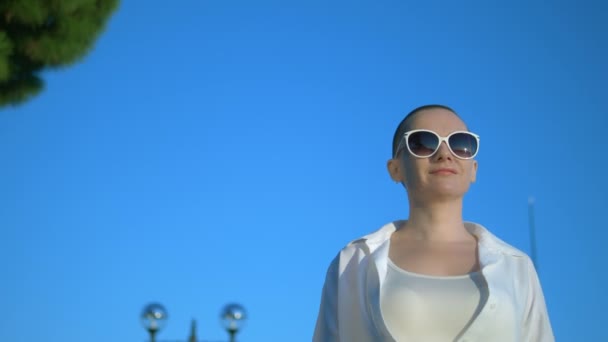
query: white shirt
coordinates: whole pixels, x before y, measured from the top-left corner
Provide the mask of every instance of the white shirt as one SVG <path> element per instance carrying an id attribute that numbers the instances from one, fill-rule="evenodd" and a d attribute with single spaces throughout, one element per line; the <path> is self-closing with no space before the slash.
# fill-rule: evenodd
<path id="1" fill-rule="evenodd" d="M 435 276 L 419 274 L 405 270 L 397 266 L 389 258 L 386 277 L 381 290 L 380 301 L 381 314 L 389 332 L 398 341 L 452 342 L 467 330 L 469 323 L 473 321 L 487 300 L 487 285 L 480 272 L 474 272 L 466 275 L 454 276 Z"/>
<path id="2" fill-rule="evenodd" d="M 476 317 L 457 341 L 464 342 L 484 341 L 503 342 L 553 342 L 554 338 L 538 276 L 530 259 L 526 254 L 500 240 L 480 225 L 466 222 L 465 225 L 469 232 L 477 237 L 480 271 L 486 281 L 488 288 L 487 300 Z M 398 221 L 387 224 L 377 231 L 362 238 L 353 241 L 341 250 L 329 267 L 323 289 L 319 313 L 313 337 L 313 342 L 328 342 L 333 341 L 350 342 L 395 341 L 395 337 L 390 334 L 382 317 L 380 306 L 381 289 L 386 278 L 388 261 L 388 252 L 391 234 L 405 221 Z"/>

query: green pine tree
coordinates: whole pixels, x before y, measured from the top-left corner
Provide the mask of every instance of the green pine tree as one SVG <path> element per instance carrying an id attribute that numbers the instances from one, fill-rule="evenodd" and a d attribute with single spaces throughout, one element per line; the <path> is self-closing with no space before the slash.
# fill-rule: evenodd
<path id="1" fill-rule="evenodd" d="M 103 30 L 108 19 L 118 6 L 119 0 L 0 0 L 0 106 L 13 105 L 24 102 L 42 90 L 44 83 L 39 73 L 44 69 L 68 66 L 82 58 L 91 48 L 99 35 Z"/>

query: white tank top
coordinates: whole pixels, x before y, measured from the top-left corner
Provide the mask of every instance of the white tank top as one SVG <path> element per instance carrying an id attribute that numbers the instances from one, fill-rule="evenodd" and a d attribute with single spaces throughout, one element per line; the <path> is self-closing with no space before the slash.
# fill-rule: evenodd
<path id="1" fill-rule="evenodd" d="M 381 291 L 380 301 L 382 315 L 387 328 L 396 341 L 421 341 L 438 342 L 453 341 L 461 336 L 475 318 L 487 300 L 488 294 L 487 284 L 481 273 L 476 272 L 460 276 L 429 276 L 406 271 L 398 267 L 389 258 L 386 278 Z"/>

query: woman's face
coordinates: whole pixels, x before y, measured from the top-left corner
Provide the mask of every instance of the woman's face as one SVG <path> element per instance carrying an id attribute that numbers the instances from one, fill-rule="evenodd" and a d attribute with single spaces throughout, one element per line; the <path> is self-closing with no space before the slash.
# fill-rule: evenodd
<path id="1" fill-rule="evenodd" d="M 390 160 L 388 164 L 389 172 L 393 180 L 404 184 L 412 201 L 442 201 L 462 198 L 467 191 L 470 185 L 476 179 L 477 163 L 474 159 L 464 160 L 454 156 L 443 141 L 436 153 L 430 157 L 420 158 L 413 156 L 406 147 L 402 148 L 395 158 Z M 410 124 L 410 130 L 419 129 L 425 129 L 433 131 L 444 138 L 454 131 L 467 131 L 467 127 L 462 120 L 453 113 L 447 110 L 439 108 L 425 110 L 415 115 Z"/>

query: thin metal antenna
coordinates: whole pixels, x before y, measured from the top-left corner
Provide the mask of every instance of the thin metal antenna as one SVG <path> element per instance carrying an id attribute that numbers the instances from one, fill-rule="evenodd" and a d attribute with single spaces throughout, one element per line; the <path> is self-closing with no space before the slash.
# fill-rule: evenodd
<path id="1" fill-rule="evenodd" d="M 534 207 L 535 199 L 531 196 L 528 201 L 529 228 L 530 240 L 530 244 L 531 254 L 530 256 L 538 273 L 538 265 L 536 245 L 535 219 L 534 214 Z"/>

